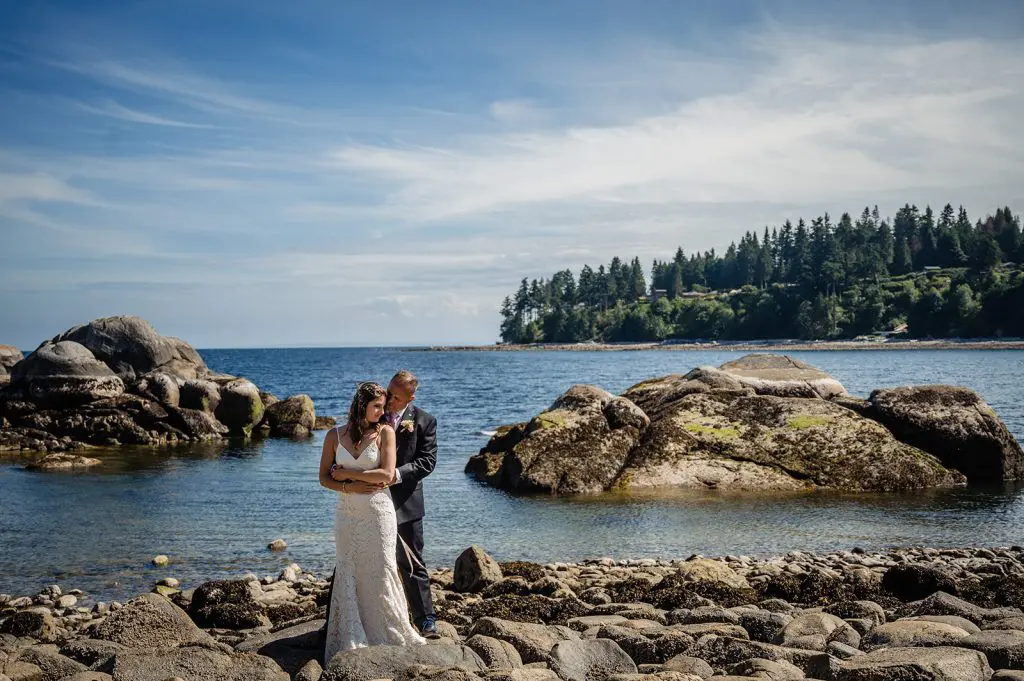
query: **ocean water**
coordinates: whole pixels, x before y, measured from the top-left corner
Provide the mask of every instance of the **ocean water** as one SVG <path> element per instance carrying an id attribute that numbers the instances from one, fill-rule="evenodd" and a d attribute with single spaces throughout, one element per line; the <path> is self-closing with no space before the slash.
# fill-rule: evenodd
<path id="1" fill-rule="evenodd" d="M 484 445 L 496 426 L 531 418 L 574 383 L 591 383 L 618 393 L 640 380 L 734 359 L 743 352 L 644 351 L 630 352 L 434 352 L 393 349 L 202 350 L 212 369 L 246 377 L 280 397 L 304 392 L 314 398 L 318 413 L 340 417 L 346 412 L 355 384 L 366 379 L 385 383 L 397 369 L 410 368 L 422 381 L 416 403 L 438 417 L 439 456 L 436 470 L 426 481 L 425 558 L 428 566 L 451 566 L 460 551 L 476 543 L 500 560 L 521 559 L 545 562 L 606 556 L 626 558 L 738 554 L 771 556 L 792 550 L 825 551 L 857 547 L 1010 545 L 1024 542 L 1024 486 L 1003 485 L 901 494 L 811 494 L 759 497 L 714 494 L 622 494 L 583 498 L 515 497 L 477 483 L 462 473 L 467 459 Z M 0 593 L 29 594 L 50 583 L 83 590 L 96 599 L 123 599 L 148 589 L 162 576 L 174 576 L 190 587 L 206 579 L 234 577 L 249 571 L 275 575 L 291 561 L 322 575 L 333 569 L 333 493 L 318 486 L 317 471 L 323 432 L 306 441 L 274 440 L 163 450 L 123 448 L 100 452 L 104 464 L 72 475 L 28 472 L 18 462 L 0 462 Z M 943 382 L 973 387 L 995 408 L 1018 440 L 1024 441 L 1024 351 L 878 351 L 789 353 L 832 373 L 855 395 L 865 396 L 876 387 Z M 271 554 L 265 546 L 279 536 L 288 542 L 287 552 Z M 171 565 L 159 569 L 149 564 L 154 554 L 168 554 Z"/>

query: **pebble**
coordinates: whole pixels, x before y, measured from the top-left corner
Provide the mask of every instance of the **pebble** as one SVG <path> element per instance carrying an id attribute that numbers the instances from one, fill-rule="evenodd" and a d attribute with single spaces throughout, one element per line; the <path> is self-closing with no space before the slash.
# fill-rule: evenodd
<path id="1" fill-rule="evenodd" d="M 284 539 L 278 538 L 269 543 L 267 547 L 269 550 L 277 552 L 286 550 L 288 546 Z"/>
<path id="2" fill-rule="evenodd" d="M 60 597 L 57 601 L 56 606 L 62 608 L 72 608 L 78 603 L 78 598 L 73 595 L 69 594 Z"/>
<path id="3" fill-rule="evenodd" d="M 152 564 L 156 566 L 162 567 L 168 565 L 170 559 L 165 555 L 161 554 L 155 556 L 152 560 Z"/>
<path id="4" fill-rule="evenodd" d="M 157 585 L 171 588 L 176 589 L 180 587 L 180 583 L 179 580 L 173 577 L 165 577 L 157 581 Z"/>

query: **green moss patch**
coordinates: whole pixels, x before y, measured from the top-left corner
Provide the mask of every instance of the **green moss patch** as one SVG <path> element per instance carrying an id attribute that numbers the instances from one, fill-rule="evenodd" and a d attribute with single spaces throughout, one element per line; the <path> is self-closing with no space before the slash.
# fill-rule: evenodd
<path id="1" fill-rule="evenodd" d="M 831 418 L 824 416 L 800 415 L 788 418 L 787 424 L 790 428 L 799 429 L 805 429 L 817 426 L 825 425 L 831 422 Z"/>
<path id="2" fill-rule="evenodd" d="M 684 429 L 692 433 L 723 439 L 735 438 L 739 436 L 739 432 L 736 428 L 728 427 L 721 427 L 709 426 L 701 424 L 692 423 L 684 424 Z"/>

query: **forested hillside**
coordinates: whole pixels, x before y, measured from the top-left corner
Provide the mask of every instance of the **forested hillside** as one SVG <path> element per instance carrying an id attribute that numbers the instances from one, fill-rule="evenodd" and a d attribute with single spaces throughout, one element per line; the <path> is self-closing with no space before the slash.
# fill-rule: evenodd
<path id="1" fill-rule="evenodd" d="M 714 250 L 690 253 L 680 246 L 669 260 L 655 260 L 646 271 L 638 258 L 613 258 L 609 265 L 584 266 L 577 276 L 569 269 L 554 273 L 549 279 L 522 280 L 517 292 L 503 300 L 500 337 L 506 343 L 604 341 L 655 341 L 667 339 L 726 339 L 745 340 L 779 338 L 831 339 L 849 338 L 880 331 L 903 330 L 913 337 L 971 337 L 1024 336 L 1024 276 L 1016 264 L 1024 261 L 1020 219 L 1006 207 L 973 224 L 962 207 L 957 211 L 948 203 L 939 215 L 907 204 L 890 221 L 866 207 L 856 221 L 847 213 L 834 223 L 829 215 L 747 234 L 720 254 Z"/>

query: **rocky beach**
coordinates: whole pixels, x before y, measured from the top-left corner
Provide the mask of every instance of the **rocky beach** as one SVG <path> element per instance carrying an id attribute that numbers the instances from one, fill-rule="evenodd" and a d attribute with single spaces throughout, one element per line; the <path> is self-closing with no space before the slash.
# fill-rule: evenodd
<path id="1" fill-rule="evenodd" d="M 325 662 L 319 637 L 330 582 L 294 563 L 273 574 L 189 583 L 175 577 L 173 557 L 155 556 L 152 592 L 121 602 L 100 602 L 68 580 L 33 594 L 0 594 L 0 681 L 117 681 L 192 679 L 368 681 L 376 679 L 439 681 L 695 681 L 709 678 L 816 679 L 823 681 L 961 681 L 1024 678 L 1024 546 L 1005 546 L 793 553 L 773 557 L 677 555 L 672 559 L 597 558 L 574 563 L 498 562 L 479 546 L 468 547 L 451 566 L 430 571 L 442 638 L 425 646 L 401 649 L 384 646 L 344 652 Z M 829 373 L 785 355 L 755 354 L 681 373 L 646 377 L 617 395 L 595 385 L 574 385 L 528 421 L 504 425 L 465 465 L 465 475 L 514 495 L 577 496 L 666 488 L 756 495 L 824 490 L 874 493 L 1007 482 L 1024 478 L 1022 449 L 996 413 L 974 390 L 948 385 L 879 388 L 862 400 Z M 51 476 L 99 464 L 104 448 L 129 445 L 157 452 L 172 445 L 279 437 L 301 440 L 330 423 L 304 393 L 280 400 L 246 378 L 212 371 L 186 342 L 160 335 L 141 318 L 119 317 L 96 320 L 47 340 L 27 358 L 10 348 L 0 352 L 0 453 Z M 288 543 L 269 544 L 270 555 L 288 557 Z"/>
<path id="2" fill-rule="evenodd" d="M 292 564 L 277 575 L 182 585 L 168 575 L 149 592 L 123 603 L 97 603 L 84 593 L 56 585 L 29 596 L 0 595 L 0 678 L 4 681 L 76 681 L 196 679 L 366 681 L 373 679 L 492 681 L 696 681 L 710 678 L 817 679 L 824 681 L 976 681 L 1024 679 L 1024 546 L 945 549 L 917 548 L 870 554 L 859 549 L 819 555 L 796 552 L 764 560 L 741 556 L 630 560 L 596 559 L 574 564 L 493 560 L 481 547 L 469 547 L 451 567 L 430 572 L 442 639 L 409 649 L 380 646 L 339 653 L 324 666 L 317 632 L 323 624 L 328 582 Z"/>

